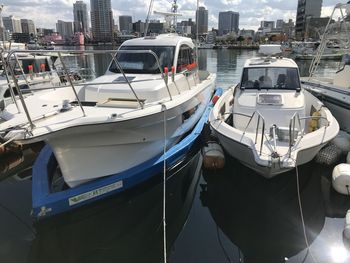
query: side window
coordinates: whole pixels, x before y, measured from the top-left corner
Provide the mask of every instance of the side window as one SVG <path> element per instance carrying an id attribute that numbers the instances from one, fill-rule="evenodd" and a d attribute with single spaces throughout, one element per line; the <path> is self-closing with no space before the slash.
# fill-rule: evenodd
<path id="1" fill-rule="evenodd" d="M 188 46 L 186 45 L 182 45 L 180 48 L 180 49 L 177 62 L 177 72 L 181 72 L 186 70 L 191 71 L 197 67 L 197 65 L 195 61 L 194 50 Z"/>

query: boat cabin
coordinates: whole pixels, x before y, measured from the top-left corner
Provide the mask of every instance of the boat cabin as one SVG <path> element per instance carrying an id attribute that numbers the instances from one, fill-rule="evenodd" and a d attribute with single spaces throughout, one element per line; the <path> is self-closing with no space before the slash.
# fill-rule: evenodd
<path id="1" fill-rule="evenodd" d="M 144 74 L 159 74 L 161 73 L 158 66 L 157 59 L 159 60 L 160 68 L 164 71 L 165 67 L 171 70 L 173 66 L 175 71 L 177 73 L 187 70 L 191 70 L 196 69 L 194 45 L 192 41 L 188 38 L 187 38 L 172 34 L 167 34 L 165 35 L 153 36 L 129 40 L 123 43 L 119 50 L 121 53 L 117 54 L 116 58 L 119 63 L 119 65 L 125 73 Z M 120 73 L 118 66 L 113 60 L 108 70 L 115 73 Z M 157 58 L 151 53 L 147 53 L 148 49 L 154 52 Z M 137 53 L 127 52 L 128 51 L 145 51 L 144 53 L 136 52 Z"/>
<path id="2" fill-rule="evenodd" d="M 242 89 L 277 89 L 296 90 L 300 91 L 300 82 L 298 70 L 297 66 L 294 61 L 284 58 L 280 58 L 256 58 L 249 60 L 245 65 L 243 70 L 241 82 L 240 87 Z"/>
<path id="3" fill-rule="evenodd" d="M 133 39 L 126 41 L 122 44 L 107 70 L 105 74 L 89 84 L 85 89 L 85 100 L 90 101 L 95 101 L 99 104 L 112 100 L 132 100 L 136 98 L 130 90 L 130 86 L 139 97 L 140 101 L 147 103 L 157 101 L 177 95 L 186 90 L 190 89 L 208 76 L 204 74 L 198 74 L 194 45 L 191 39 L 173 34 L 164 34 L 156 36 L 149 36 L 142 38 Z M 110 83 L 113 85 L 101 85 L 96 83 Z"/>
<path id="4" fill-rule="evenodd" d="M 245 64 L 242 73 L 241 81 L 239 85 L 239 89 L 235 89 L 233 108 L 233 112 L 238 113 L 233 115 L 233 122 L 236 128 L 245 129 L 249 120 L 244 116 L 251 116 L 256 112 L 264 116 L 267 128 L 276 125 L 279 127 L 287 127 L 294 114 L 298 114 L 301 116 L 307 116 L 312 113 L 306 112 L 305 97 L 301 91 L 301 87 L 298 68 L 295 62 L 291 59 L 279 57 L 261 57 L 249 59 Z M 253 129 L 254 124 L 248 127 Z"/>

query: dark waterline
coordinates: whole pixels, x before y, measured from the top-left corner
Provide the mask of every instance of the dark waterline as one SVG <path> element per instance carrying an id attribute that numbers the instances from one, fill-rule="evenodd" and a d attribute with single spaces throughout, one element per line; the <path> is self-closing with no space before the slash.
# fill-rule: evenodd
<path id="1" fill-rule="evenodd" d="M 298 168 L 303 209 L 307 238 L 312 247 L 308 253 L 305 243 L 297 199 L 296 182 L 296 172 L 292 171 L 270 180 L 266 180 L 231 158 L 227 158 L 225 170 L 219 171 L 195 171 L 201 161 L 198 154 L 192 153 L 188 158 L 168 181 L 168 243 L 173 245 L 168 248 L 169 262 L 286 262 L 313 262 L 312 255 L 319 262 L 339 262 L 336 257 L 343 246 L 342 235 L 345 213 L 350 207 L 349 197 L 338 194 L 331 187 L 331 168 L 322 167 L 312 162 Z M 1 156 L 2 170 L 0 177 L 0 262 L 162 262 L 162 244 L 161 181 L 157 180 L 125 195 L 115 197 L 69 214 L 56 217 L 43 223 L 34 223 L 30 216 L 31 202 L 31 186 L 30 169 L 26 170 L 35 158 L 35 153 L 29 149 L 17 155 Z M 225 89 L 239 82 L 242 66 L 247 58 L 257 55 L 256 51 L 224 50 L 200 50 L 199 57 L 200 68 L 217 73 L 217 85 Z M 97 76 L 103 74 L 108 65 L 108 58 L 101 56 L 92 56 L 83 60 L 75 59 L 71 62 L 81 67 L 94 67 Z M 337 62 L 324 62 L 320 68 L 319 74 L 330 72 Z M 301 76 L 307 76 L 308 61 L 299 61 Z M 4 164 L 6 160 L 13 163 L 12 167 Z M 18 162 L 22 165 L 13 168 Z"/>

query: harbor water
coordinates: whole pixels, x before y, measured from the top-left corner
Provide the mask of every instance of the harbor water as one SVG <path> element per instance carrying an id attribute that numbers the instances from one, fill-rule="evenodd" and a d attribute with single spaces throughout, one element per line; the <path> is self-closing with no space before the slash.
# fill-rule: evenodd
<path id="1" fill-rule="evenodd" d="M 345 222 L 345 215 L 350 206 L 350 197 L 341 195 L 334 191 L 331 184 L 332 167 L 325 167 L 312 162 L 269 180 L 262 177 L 232 158 L 227 157 L 225 169 L 214 171 L 204 171 L 201 167 L 202 160 L 199 145 L 187 157 L 169 171 L 167 183 L 166 207 L 168 262 L 174 263 L 197 262 L 259 263 L 298 262 L 313 263 L 350 262 L 350 245 L 343 241 L 342 233 Z M 0 263 L 45 262 L 70 263 L 83 262 L 163 262 L 162 192 L 163 188 L 161 175 L 129 191 L 38 223 L 31 218 L 31 168 L 40 147 L 37 149 L 25 149 L 21 152 L 0 156 Z M 246 59 L 258 55 L 256 50 L 248 50 L 218 49 L 220 50 L 199 50 L 199 67 L 217 73 L 217 86 L 225 89 L 239 82 L 241 71 Z M 92 67 L 96 77 L 102 75 L 106 69 L 110 58 L 103 56 L 91 56 L 86 59 L 71 57 L 69 62 L 79 67 Z M 334 73 L 338 62 L 326 61 L 321 63 L 318 74 L 323 75 Z M 302 76 L 307 76 L 310 61 L 297 61 Z M 299 197 L 297 189 L 297 178 L 299 182 Z M 301 208 L 297 200 L 300 196 Z"/>

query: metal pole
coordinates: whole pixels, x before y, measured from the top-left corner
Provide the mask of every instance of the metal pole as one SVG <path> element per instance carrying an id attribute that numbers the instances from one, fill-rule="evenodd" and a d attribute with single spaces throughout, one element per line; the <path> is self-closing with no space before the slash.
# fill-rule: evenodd
<path id="1" fill-rule="evenodd" d="M 77 101 L 83 113 L 84 118 L 86 115 L 80 100 L 76 91 L 74 87 L 74 85 L 69 75 L 68 71 L 64 62 L 62 58 L 61 52 L 58 52 L 58 55 L 60 60 L 62 64 L 63 69 L 67 77 L 70 84 L 77 99 Z"/>
<path id="2" fill-rule="evenodd" d="M 21 112 L 16 99 L 13 89 L 10 82 L 10 78 L 7 71 L 9 66 L 7 63 L 6 59 L 3 56 L 3 50 L 1 50 L 0 54 L 0 58 L 3 63 L 4 69 L 5 74 L 8 85 L 10 91 L 11 97 L 14 103 L 15 104 L 18 111 L 19 114 Z"/>
<path id="3" fill-rule="evenodd" d="M 119 63 L 117 59 L 116 60 L 116 56 L 117 52 L 113 54 L 110 55 L 113 56 L 112 59 L 118 68 L 119 70 L 122 74 L 125 80 L 129 86 L 135 97 L 139 104 L 142 109 L 143 109 L 144 104 L 143 106 L 143 104 L 138 97 L 136 93 L 132 87 L 130 82 L 125 74 L 125 73 Z"/>
<path id="4" fill-rule="evenodd" d="M 11 74 L 13 77 L 14 84 L 17 90 L 19 98 L 20 98 L 22 105 L 23 108 L 25 112 L 27 118 L 30 124 L 31 129 L 33 129 L 35 127 L 31 119 L 29 112 L 27 108 L 23 97 L 21 91 L 19 87 L 17 78 L 15 77 L 15 73 L 12 67 L 11 66 L 7 67 L 10 69 Z M 11 57 L 11 53 L 9 53 L 9 57 L 7 59 L 7 64 L 10 57 Z"/>

